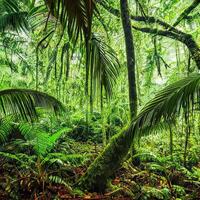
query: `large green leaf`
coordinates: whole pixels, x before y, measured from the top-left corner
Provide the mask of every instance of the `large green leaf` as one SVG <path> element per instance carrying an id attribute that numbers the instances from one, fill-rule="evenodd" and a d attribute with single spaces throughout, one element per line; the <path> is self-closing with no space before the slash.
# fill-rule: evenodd
<path id="1" fill-rule="evenodd" d="M 131 127 L 138 132 L 140 136 L 146 133 L 144 130 L 154 129 L 153 128 L 163 121 L 169 123 L 176 118 L 181 111 L 184 111 L 185 117 L 189 117 L 190 114 L 194 112 L 194 110 L 200 110 L 200 74 L 194 74 L 189 77 L 185 78 L 174 83 L 166 87 L 162 91 L 158 92 L 156 96 L 146 104 L 139 114 L 133 122 Z"/>
<path id="2" fill-rule="evenodd" d="M 11 115 L 15 115 L 15 116 L 26 120 L 30 120 L 36 117 L 37 117 L 36 108 L 36 107 L 40 107 L 47 108 L 52 110 L 56 113 L 62 110 L 64 110 L 64 108 L 61 102 L 60 102 L 55 98 L 54 97 L 42 92 L 37 91 L 28 89 L 6 89 L 8 90 L 4 90 L 0 91 L 0 119 L 4 116 Z"/>

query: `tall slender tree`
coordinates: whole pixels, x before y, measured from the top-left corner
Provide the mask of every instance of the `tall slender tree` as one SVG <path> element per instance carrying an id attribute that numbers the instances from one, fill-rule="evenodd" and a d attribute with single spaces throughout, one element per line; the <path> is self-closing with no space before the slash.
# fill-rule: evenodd
<path id="1" fill-rule="evenodd" d="M 127 66 L 128 72 L 128 78 L 129 96 L 129 100 L 130 112 L 131 120 L 132 120 L 136 117 L 137 113 L 137 95 L 136 76 L 135 51 L 134 44 L 134 40 L 132 32 L 131 19 L 129 12 L 128 0 L 120 0 L 121 19 L 123 28 L 125 41 L 126 51 Z M 136 151 L 134 144 L 132 145 L 131 154 L 134 155 L 135 155 Z M 133 164 L 137 165 L 139 162 L 139 160 L 137 159 L 132 159 Z"/>
<path id="2" fill-rule="evenodd" d="M 129 102 L 131 115 L 131 119 L 133 119 L 137 114 L 137 95 L 136 78 L 135 59 L 134 41 L 133 38 L 132 32 L 131 21 L 129 13 L 128 4 L 127 0 L 120 0 L 121 17 L 123 28 L 125 38 L 126 50 L 127 67 L 128 71 L 128 75 L 129 91 Z"/>

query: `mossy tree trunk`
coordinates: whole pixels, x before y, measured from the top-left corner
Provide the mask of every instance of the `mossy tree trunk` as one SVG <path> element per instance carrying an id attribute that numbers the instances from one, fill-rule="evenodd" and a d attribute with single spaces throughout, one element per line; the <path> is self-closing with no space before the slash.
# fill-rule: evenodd
<path id="1" fill-rule="evenodd" d="M 128 1 L 126 0 L 120 0 L 121 15 L 121 19 L 123 27 L 125 41 L 126 51 L 127 66 L 128 72 L 128 76 L 129 96 L 129 102 L 130 108 L 131 120 L 132 120 L 136 117 L 137 113 L 137 109 L 138 105 L 137 96 L 136 76 L 136 70 L 135 55 L 134 40 L 132 32 L 131 22 L 131 18 L 129 12 Z M 131 150 L 131 155 L 135 155 L 136 151 L 135 146 L 133 143 Z M 134 158 L 133 160 L 132 158 L 132 162 L 134 165 L 138 165 L 139 163 L 139 159 Z"/>
<path id="2" fill-rule="evenodd" d="M 78 184 L 78 186 L 85 190 L 92 191 L 101 192 L 105 191 L 107 184 L 108 180 L 116 171 L 116 170 L 120 168 L 122 163 L 124 160 L 131 146 L 133 139 L 134 135 L 133 133 L 134 131 L 130 128 L 129 128 L 114 136 L 111 140 L 111 141 L 104 150 L 95 160 L 90 166 L 87 171 L 80 180 Z"/>
<path id="3" fill-rule="evenodd" d="M 127 154 L 131 146 L 133 139 L 133 134 L 130 127 L 129 129 L 125 130 L 113 137 L 111 141 L 104 150 L 91 165 L 84 176 L 80 179 L 79 186 L 84 189 L 91 191 L 96 191 L 101 192 L 105 190 L 109 178 L 113 175 L 117 169 L 119 169 Z M 127 65 L 128 73 L 129 95 L 129 100 L 131 119 L 135 117 L 137 113 L 137 95 L 135 67 L 135 55 L 133 39 L 131 23 L 128 8 L 128 4 L 127 0 L 120 0 L 121 14 L 122 23 L 124 32 L 126 48 Z M 131 148 L 135 151 L 134 147 Z"/>

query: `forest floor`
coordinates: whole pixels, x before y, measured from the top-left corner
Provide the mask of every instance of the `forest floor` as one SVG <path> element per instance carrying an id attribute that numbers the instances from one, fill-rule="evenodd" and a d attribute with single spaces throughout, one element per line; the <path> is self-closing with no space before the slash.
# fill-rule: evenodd
<path id="1" fill-rule="evenodd" d="M 32 159 L 31 157 L 25 158 L 24 154 L 20 153 L 19 155 L 24 162 L 20 164 L 12 159 L 10 154 L 11 160 L 1 157 L 0 168 L 0 200 L 17 199 L 27 200 L 30 199 L 38 200 L 61 199 L 72 199 L 76 200 L 83 199 L 120 199 L 127 200 L 131 199 L 152 200 L 161 199 L 165 200 L 170 199 L 196 200 L 200 199 L 200 181 L 199 177 L 200 169 L 200 162 L 196 163 L 197 164 L 190 169 L 177 164 L 171 160 L 159 161 L 149 156 L 141 157 L 140 163 L 137 167 L 133 165 L 129 158 L 117 172 L 110 182 L 106 192 L 103 194 L 83 192 L 74 187 L 75 182 L 85 173 L 89 165 L 102 150 L 102 145 L 98 145 L 91 142 L 79 142 L 69 138 L 67 140 L 61 141 L 60 146 L 54 151 L 63 153 L 67 152 L 74 155 L 64 163 L 60 160 L 61 166 L 53 164 L 55 166 L 41 166 L 43 162 L 37 160 L 35 164 L 31 166 L 26 159 Z M 7 148 L 8 152 L 12 152 L 14 147 L 8 145 L 4 148 Z M 84 162 L 81 161 L 83 156 L 85 160 Z M 81 155 L 82 157 L 75 156 L 76 155 Z M 194 174 L 193 168 L 196 170 Z M 55 173 L 57 167 L 57 172 Z"/>

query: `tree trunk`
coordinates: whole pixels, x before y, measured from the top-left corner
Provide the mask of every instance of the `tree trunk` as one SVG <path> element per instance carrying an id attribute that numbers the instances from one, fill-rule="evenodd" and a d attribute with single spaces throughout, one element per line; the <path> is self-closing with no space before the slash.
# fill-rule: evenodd
<path id="1" fill-rule="evenodd" d="M 100 155 L 96 159 L 90 166 L 84 176 L 80 180 L 78 184 L 80 187 L 89 191 L 96 191 L 100 192 L 104 191 L 107 185 L 108 179 L 114 174 L 117 169 L 119 169 L 127 154 L 131 146 L 133 139 L 134 135 L 134 131 L 130 128 L 129 128 L 113 137 L 111 141 Z M 131 120 L 135 117 L 137 113 L 137 93 L 136 86 L 135 63 L 135 55 L 133 41 L 132 30 L 128 8 L 127 0 L 120 0 L 121 10 L 121 15 L 124 32 L 125 37 L 127 60 L 128 75 L 129 91 L 129 98 L 130 104 Z"/>
<path id="2" fill-rule="evenodd" d="M 192 57 L 196 64 L 199 70 L 200 70 L 200 49 L 198 45 L 194 40 L 192 37 L 187 38 L 184 42 L 185 44 L 188 48 L 190 52 Z"/>
<path id="3" fill-rule="evenodd" d="M 130 128 L 123 131 L 112 138 L 111 141 L 104 150 L 95 160 L 90 166 L 87 171 L 83 176 L 78 183 L 78 186 L 89 191 L 104 192 L 106 188 L 108 180 L 112 175 L 114 175 L 115 171 L 121 167 L 121 165 L 125 158 L 131 146 L 133 139 L 134 135 L 134 131 Z"/>
<path id="4" fill-rule="evenodd" d="M 136 81 L 135 58 L 135 53 L 133 39 L 132 30 L 129 12 L 128 8 L 128 4 L 127 0 L 120 0 L 121 16 L 124 33 L 125 38 L 126 50 L 127 63 L 128 75 L 129 93 L 129 102 L 131 115 L 131 119 L 132 119 L 136 116 L 137 112 L 137 94 Z"/>
<path id="5" fill-rule="evenodd" d="M 136 79 L 136 75 L 135 56 L 134 43 L 133 39 L 131 22 L 131 18 L 129 14 L 128 4 L 127 0 L 120 0 L 121 16 L 125 40 L 126 50 L 127 65 L 128 73 L 129 96 L 129 102 L 130 108 L 131 120 L 132 120 L 136 117 L 137 113 L 137 103 L 138 105 L 137 98 L 137 94 Z M 131 157 L 136 154 L 137 151 L 136 150 L 134 145 L 133 143 L 131 150 Z M 135 158 L 131 160 L 134 165 L 138 165 L 140 163 L 138 158 Z"/>

